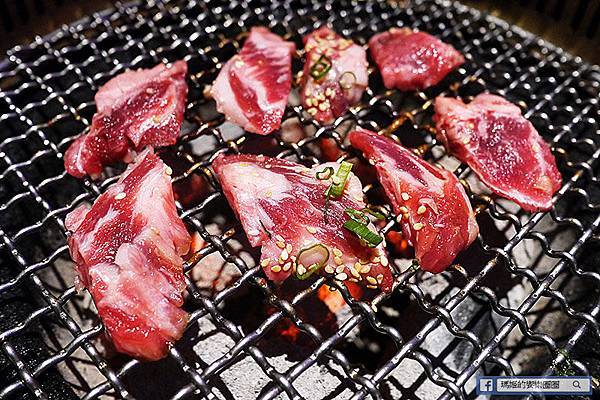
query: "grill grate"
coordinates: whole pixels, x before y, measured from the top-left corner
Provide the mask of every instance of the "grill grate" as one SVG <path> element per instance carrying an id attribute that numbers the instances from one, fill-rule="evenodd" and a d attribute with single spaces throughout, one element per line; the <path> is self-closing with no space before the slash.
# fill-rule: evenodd
<path id="1" fill-rule="evenodd" d="M 282 1 L 175 1 L 120 4 L 114 10 L 94 15 L 28 45 L 12 49 L 0 67 L 0 253 L 3 268 L 13 268 L 14 276 L 0 283 L 0 299 L 23 290 L 37 300 L 35 308 L 8 323 L 0 319 L 0 346 L 9 364 L 7 376 L 14 376 L 0 391 L 0 398 L 32 397 L 43 399 L 57 397 L 47 382 L 49 373 L 59 370 L 75 395 L 83 398 L 120 397 L 159 398 L 308 398 L 393 398 L 474 397 L 474 374 L 578 372 L 586 375 L 586 366 L 568 355 L 588 327 L 598 333 L 600 275 L 594 270 L 597 263 L 600 188 L 597 177 L 600 70 L 525 32 L 453 2 L 419 1 L 396 4 L 330 0 L 316 5 L 307 0 Z M 370 304 L 353 300 L 344 288 L 338 288 L 349 307 L 338 318 L 339 329 L 328 330 L 303 312 L 327 282 L 323 277 L 289 296 L 265 281 L 256 264 L 257 252 L 249 248 L 208 167 L 220 151 L 256 151 L 267 146 L 273 154 L 310 165 L 325 158 L 319 148 L 327 142 L 350 158 L 357 154 L 343 142 L 352 123 L 374 130 L 385 129 L 421 152 L 427 159 L 453 168 L 468 188 L 482 231 L 475 245 L 457 260 L 461 265 L 435 277 L 396 264 L 397 278 L 392 296 L 379 295 Z M 147 67 L 185 57 L 191 72 L 186 132 L 177 148 L 164 150 L 163 156 L 182 171 L 173 181 L 203 189 L 200 201 L 178 205 L 187 225 L 197 231 L 207 244 L 186 267 L 189 298 L 185 306 L 192 312 L 189 329 L 165 361 L 150 366 L 121 356 L 105 358 L 99 322 L 89 310 L 89 297 L 77 295 L 71 283 L 63 219 L 79 203 L 92 201 L 118 177 L 118 167 L 103 182 L 81 182 L 65 174 L 61 159 L 70 142 L 88 125 L 95 110 L 93 95 L 100 85 L 127 68 Z M 297 106 L 287 107 L 284 133 L 261 139 L 228 126 L 203 94 L 223 63 L 237 51 L 249 26 L 264 25 L 300 45 L 300 37 L 325 22 L 363 45 L 371 35 L 393 26 L 408 26 L 430 32 L 458 48 L 467 58 L 466 64 L 436 87 L 415 94 L 383 90 L 378 73 L 370 73 L 370 85 L 361 104 L 329 126 L 320 126 Z M 547 141 L 551 141 L 565 181 L 552 212 L 529 215 L 505 201 L 484 194 L 468 168 L 449 159 L 429 129 L 433 98 L 444 91 L 466 97 L 485 90 L 500 93 L 519 104 Z M 197 273 L 216 264 L 231 272 L 234 283 L 221 290 L 210 290 Z M 284 321 L 291 321 L 308 340 L 286 350 L 272 332 Z M 22 350 L 23 335 L 41 331 L 45 349 L 36 358 Z M 256 311 L 263 303 L 273 310 L 251 324 L 242 314 Z M 380 187 L 371 184 L 364 188 L 369 199 L 378 199 Z M 295 73 L 302 67 L 299 57 L 294 62 Z M 396 229 L 391 222 L 383 231 Z M 245 303 L 250 296 L 258 305 Z"/>

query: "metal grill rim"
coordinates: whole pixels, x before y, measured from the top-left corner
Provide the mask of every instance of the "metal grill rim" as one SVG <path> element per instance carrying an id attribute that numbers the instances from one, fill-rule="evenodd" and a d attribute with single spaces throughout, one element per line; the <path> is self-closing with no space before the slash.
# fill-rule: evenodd
<path id="1" fill-rule="evenodd" d="M 197 216 L 208 204 L 223 196 L 217 190 L 192 209 L 179 208 L 183 217 L 208 243 L 201 256 L 217 251 L 243 273 L 236 284 L 218 293 L 213 299 L 202 296 L 188 277 L 188 293 L 198 307 L 192 314 L 191 324 L 208 315 L 237 343 L 224 356 L 203 370 L 195 368 L 175 347 L 169 355 L 191 379 L 173 398 L 181 398 L 198 393 L 208 398 L 217 398 L 209 380 L 232 364 L 242 354 L 252 357 L 272 382 L 261 398 L 274 398 L 282 392 L 291 398 L 302 398 L 292 383 L 313 364 L 325 358 L 343 369 L 348 384 L 355 389 L 354 400 L 365 397 L 380 398 L 379 384 L 406 358 L 419 362 L 429 380 L 445 388 L 444 396 L 466 397 L 465 383 L 485 361 L 498 365 L 501 372 L 514 374 L 510 361 L 494 352 L 505 335 L 518 325 L 525 337 L 548 348 L 554 359 L 547 371 L 566 360 L 560 348 L 570 349 L 589 326 L 598 331 L 597 317 L 600 303 L 587 312 L 573 310 L 564 294 L 549 287 L 563 270 L 600 284 L 600 274 L 579 269 L 576 256 L 581 247 L 598 239 L 595 232 L 600 222 L 600 216 L 587 225 L 575 218 L 562 217 L 554 210 L 548 214 L 555 223 L 571 226 L 580 232 L 578 240 L 567 250 L 554 250 L 544 235 L 534 229 L 547 214 L 538 213 L 522 220 L 492 200 L 482 210 L 498 220 L 505 220 L 516 232 L 503 248 L 491 247 L 480 236 L 477 241 L 483 249 L 496 255 L 477 276 L 472 276 L 458 292 L 442 305 L 430 303 L 414 279 L 416 272 L 408 270 L 398 275 L 393 290 L 409 292 L 431 318 L 419 333 L 406 341 L 398 330 L 381 322 L 372 307 L 386 301 L 386 296 L 380 295 L 370 304 L 353 300 L 344 287 L 337 286 L 354 312 L 335 335 L 324 339 L 318 329 L 300 319 L 293 308 L 325 283 L 323 277 L 289 301 L 280 298 L 261 277 L 257 267 L 250 267 L 227 246 L 229 235 L 211 235 Z M 38 398 L 47 398 L 36 378 L 47 369 L 67 359 L 78 348 L 83 348 L 107 380 L 89 391 L 83 398 L 97 398 L 111 390 L 125 399 L 131 397 L 121 378 L 139 364 L 132 360 L 115 372 L 91 341 L 102 332 L 99 324 L 84 332 L 63 307 L 77 295 L 71 286 L 57 297 L 51 293 L 37 274 L 68 250 L 64 244 L 40 261 L 30 262 L 18 251 L 20 242 L 51 224 L 64 228 L 62 217 L 80 202 L 92 200 L 116 180 L 117 176 L 99 182 L 85 181 L 84 191 L 67 205 L 53 207 L 40 193 L 50 186 L 67 178 L 64 172 L 33 184 L 25 169 L 51 154 L 60 160 L 66 147 L 78 133 L 54 143 L 43 129 L 71 117 L 88 126 L 93 100 L 74 105 L 69 100 L 73 92 L 86 85 L 95 91 L 101 82 L 131 66 L 172 61 L 178 47 L 182 45 L 189 51 L 185 57 L 190 60 L 194 51 L 215 64 L 211 71 L 217 70 L 224 60 L 207 54 L 218 52 L 219 48 L 194 48 L 192 42 L 198 37 L 180 38 L 175 29 L 191 26 L 198 32 L 209 32 L 237 25 L 219 26 L 219 14 L 204 3 L 151 2 L 144 4 L 117 4 L 115 10 L 93 16 L 44 38 L 37 38 L 31 46 L 21 46 L 9 51 L 7 63 L 0 66 L 0 81 L 26 74 L 31 80 L 11 91 L 0 86 L 0 98 L 11 110 L 1 116 L 0 123 L 17 118 L 29 128 L 0 142 L 1 158 L 6 166 L 0 176 L 0 183 L 12 175 L 27 189 L 0 206 L 0 212 L 7 212 L 15 204 L 31 196 L 45 214 L 39 222 L 11 233 L 0 230 L 1 248 L 7 249 L 23 271 L 10 282 L 0 285 L 0 294 L 25 282 L 39 292 L 46 302 L 21 325 L 0 333 L 0 343 L 6 356 L 17 366 L 21 379 L 0 392 L 4 397 L 26 388 Z M 585 74 L 587 83 L 597 88 L 600 81 L 598 69 L 519 29 L 455 3 L 415 1 L 406 9 L 381 3 L 370 3 L 364 7 L 381 9 L 384 14 L 377 22 L 389 25 L 392 17 L 406 18 L 412 27 L 427 29 L 431 20 L 459 15 L 461 23 L 437 32 L 443 40 L 462 33 L 466 23 L 479 22 L 490 29 L 478 39 L 479 43 L 491 40 L 499 32 L 506 38 L 518 38 L 517 45 L 471 71 L 459 74 L 462 86 L 477 84 L 486 71 L 532 46 L 543 52 L 537 70 L 557 62 L 570 74 L 550 93 L 527 108 L 526 117 L 535 117 L 564 90 L 570 90 Z M 318 161 L 304 149 L 321 138 L 333 138 L 342 150 L 349 150 L 340 140 L 340 128 L 346 121 L 355 121 L 361 126 L 386 129 L 367 117 L 369 109 L 383 109 L 395 121 L 404 116 L 394 105 L 394 93 L 375 93 L 369 88 L 368 102 L 354 108 L 331 126 L 321 126 L 307 117 L 299 106 L 287 108 L 285 119 L 297 118 L 305 128 L 313 126 L 314 134 L 296 143 L 279 140 L 279 157 L 296 157 L 307 164 Z M 265 332 L 283 318 L 289 318 L 319 345 L 313 354 L 284 373 L 278 372 L 256 344 Z M 388 336 L 398 345 L 398 352 L 373 374 L 361 374 L 334 345 L 355 327 L 366 323 Z M 60 321 L 73 335 L 72 342 L 34 369 L 27 368 L 10 338 L 48 314 Z M 217 307 L 241 286 L 255 284 L 278 310 L 254 332 L 246 333 L 222 315 Z M 470 343 L 479 353 L 475 361 L 456 376 L 443 376 L 444 366 L 434 366 L 430 356 L 418 348 L 426 335 L 442 324 L 457 338 Z M 481 295 L 495 312 L 508 318 L 495 339 L 485 344 L 470 331 L 456 324 L 450 312 L 472 294 Z M 552 297 L 568 315 L 580 323 L 565 346 L 559 345 L 551 336 L 531 330 L 524 315 L 543 296 Z M 535 289 L 516 310 L 502 305 L 491 288 L 479 285 L 498 260 L 503 259 L 512 273 L 531 282 Z M 583 161 L 567 163 L 571 176 L 556 195 L 557 201 L 574 191 L 582 195 L 593 212 L 600 208 L 579 185 L 584 179 L 598 184 L 594 170 L 600 151 L 593 138 L 571 139 L 573 146 L 590 148 L 591 154 Z M 509 252 L 525 238 L 537 240 L 546 255 L 557 260 L 556 266 L 541 280 L 529 269 L 514 265 Z M 219 147 L 210 157 L 195 161 L 189 172 L 210 180 L 210 161 L 220 150 L 236 151 L 241 142 L 225 140 L 218 128 L 222 118 L 201 122 L 185 140 L 191 141 L 209 134 L 218 141 Z M 598 113 L 597 103 L 590 100 L 569 123 L 556 129 L 551 139 L 557 153 L 571 129 L 591 110 Z M 14 161 L 6 148 L 35 136 L 44 144 L 29 160 Z M 253 2 L 231 2 L 230 11 L 241 6 L 245 12 L 237 24 L 240 29 L 269 8 L 264 4 Z M 45 123 L 37 123 L 28 116 L 29 112 L 55 99 L 64 111 Z M 538 77 L 533 67 L 504 89 L 481 80 L 483 88 L 492 88 L 500 94 L 508 94 L 528 79 Z M 135 40 L 128 31 L 144 25 L 151 31 L 144 38 L 161 40 L 170 44 L 146 50 L 144 40 Z M 49 93 L 44 100 L 19 106 L 15 100 L 30 87 L 36 87 Z M 280 6 L 290 14 L 287 20 L 268 20 L 274 29 L 286 23 L 287 35 L 293 35 L 289 24 L 300 17 L 290 4 L 276 2 L 270 10 Z M 46 81 L 73 72 L 80 80 L 59 91 Z M 90 77 L 84 72 L 96 59 L 112 60 L 113 68 Z M 64 70 L 40 76 L 34 70 L 47 60 L 55 60 L 65 66 Z M 81 62 L 71 62 L 68 54 L 79 46 L 90 46 L 94 55 Z M 475 42 L 460 48 L 474 64 L 473 54 L 481 50 Z M 239 47 L 243 34 L 231 40 L 223 38 L 219 45 Z M 126 44 L 103 50 L 103 40 L 117 39 Z M 33 61 L 22 58 L 39 47 L 46 53 Z M 69 37 L 77 42 L 75 46 L 53 47 L 57 42 Z M 196 20 L 187 18 L 181 10 L 202 10 Z M 471 173 L 463 164 L 454 171 L 465 180 Z M 139 55 L 124 63 L 118 60 L 119 52 Z M 84 37 L 87 29 L 105 31 L 92 39 Z M 192 77 L 192 83 L 200 86 L 205 73 L 199 72 Z M 317 11 L 331 9 L 336 1 L 316 5 Z M 160 27 L 160 20 L 170 18 L 180 22 Z M 341 3 L 357 12 L 358 2 Z M 585 365 L 573 359 L 574 366 L 586 373 Z M 427 93 L 417 93 L 425 105 L 430 98 Z M 353 30 L 367 29 L 369 24 L 364 22 Z M 483 199 L 469 193 L 476 204 Z M 430 137 L 429 147 L 440 146 Z M 449 272 L 461 278 L 461 270 Z M 310 18 L 313 28 L 320 22 Z M 312 25 L 306 20 L 303 30 Z M 213 25 L 201 25 L 206 19 Z M 189 113 L 198 104 L 190 104 Z M 391 222 L 383 230 L 394 227 Z M 198 105 L 206 101 L 199 97 Z"/>

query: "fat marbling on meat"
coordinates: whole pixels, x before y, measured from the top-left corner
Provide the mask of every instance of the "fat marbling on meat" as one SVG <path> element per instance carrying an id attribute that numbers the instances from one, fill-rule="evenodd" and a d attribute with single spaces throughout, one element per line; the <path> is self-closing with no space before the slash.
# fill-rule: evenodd
<path id="1" fill-rule="evenodd" d="M 164 356 L 170 344 L 180 338 L 188 320 L 188 314 L 181 309 L 185 285 L 181 257 L 188 252 L 191 239 L 176 210 L 170 178 L 170 169 L 149 149 L 138 155 L 119 180 L 97 199 L 91 207 L 82 205 L 66 216 L 66 226 L 69 231 L 68 243 L 80 282 L 91 294 L 99 314 L 117 350 L 140 359 L 155 360 Z"/>
<path id="2" fill-rule="evenodd" d="M 438 96 L 435 101 L 435 117 L 438 135 L 454 156 L 466 163 L 493 192 L 514 201 L 527 211 L 547 210 L 551 208 L 553 195 L 561 187 L 562 179 L 549 146 L 540 136 L 533 125 L 522 114 L 520 108 L 499 96 L 484 93 L 476 96 L 468 105 L 458 99 Z"/>
<path id="3" fill-rule="evenodd" d="M 404 236 L 415 249 L 415 255 L 422 269 L 435 273 L 445 270 L 452 262 L 460 251 L 469 246 L 477 236 L 478 228 L 473 211 L 464 189 L 454 174 L 444 169 L 433 166 L 417 156 L 408 149 L 388 138 L 370 131 L 359 129 L 350 133 L 349 138 L 352 146 L 362 151 L 365 156 L 376 169 L 380 181 L 398 217 Z"/>
<path id="4" fill-rule="evenodd" d="M 161 63 L 151 69 L 141 69 L 127 71 L 113 78 L 100 88 L 95 97 L 97 111 L 93 117 L 89 132 L 76 139 L 65 152 L 65 168 L 70 175 L 81 178 L 87 175 L 97 178 L 102 172 L 104 167 L 117 162 L 130 160 L 133 151 L 140 151 L 146 146 L 165 146 L 175 144 L 180 133 L 185 107 L 188 88 L 185 80 L 187 65 L 185 61 L 178 61 L 169 67 Z"/>
<path id="5" fill-rule="evenodd" d="M 252 155 L 219 155 L 212 164 L 228 201 L 240 219 L 251 246 L 262 246 L 261 265 L 268 278 L 277 282 L 283 281 L 293 273 L 303 275 L 304 269 L 312 263 L 323 266 L 319 272 L 332 276 L 341 281 L 359 283 L 369 288 L 379 288 L 385 291 L 391 290 L 392 277 L 386 252 L 382 242 L 376 247 L 369 247 L 343 226 L 348 217 L 345 212 L 346 208 L 361 210 L 365 207 L 361 182 L 351 172 L 341 197 L 330 199 L 327 207 L 325 193 L 333 178 L 320 180 L 316 175 L 329 167 L 337 171 L 339 163 L 328 163 L 309 168 L 286 160 Z"/>
<path id="6" fill-rule="evenodd" d="M 427 33 L 404 28 L 393 28 L 388 31 L 374 35 L 369 41 L 369 49 L 373 58 L 378 66 L 384 81 L 384 85 L 389 89 L 395 88 L 407 91 L 425 89 L 438 83 L 451 71 L 464 62 L 464 57 L 450 45 Z"/>
<path id="7" fill-rule="evenodd" d="M 342 114 L 351 106 L 359 101 L 368 83 L 368 66 L 365 49 L 352 41 L 343 38 L 327 27 L 323 27 L 307 35 L 304 39 L 306 54 L 306 61 L 303 73 L 302 84 L 302 103 L 306 110 L 318 121 L 324 123 L 329 123 Z"/>
<path id="8" fill-rule="evenodd" d="M 292 74 L 291 59 L 296 48 L 294 43 L 286 41 L 263 27 L 253 27 L 242 48 L 238 54 L 225 63 L 218 75 L 211 89 L 211 95 L 215 99 L 218 111 L 224 114 L 232 122 L 251 132 L 266 135 L 279 129 L 291 89 Z"/>

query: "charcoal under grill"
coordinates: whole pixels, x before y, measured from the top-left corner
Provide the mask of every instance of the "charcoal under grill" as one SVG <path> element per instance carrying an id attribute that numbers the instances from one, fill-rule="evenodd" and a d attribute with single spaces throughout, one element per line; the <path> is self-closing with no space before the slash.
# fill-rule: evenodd
<path id="1" fill-rule="evenodd" d="M 330 0 L 318 4 L 307 1 L 173 1 L 118 4 L 116 8 L 87 18 L 27 45 L 11 49 L 0 71 L 0 398 L 207 398 L 212 399 L 475 398 L 475 375 L 588 374 L 587 366 L 570 352 L 587 330 L 598 335 L 600 276 L 598 272 L 600 188 L 598 184 L 600 70 L 524 31 L 457 3 L 441 1 L 371 2 Z M 355 301 L 345 288 L 323 278 L 302 284 L 288 283 L 285 290 L 266 281 L 256 262 L 259 252 L 249 247 L 209 168 L 217 152 L 262 152 L 310 165 L 325 160 L 324 145 L 341 150 L 347 159 L 360 155 L 343 141 L 351 126 L 357 125 L 393 135 L 428 159 L 453 170 L 466 186 L 482 229 L 477 241 L 444 274 L 433 276 L 410 267 L 410 260 L 394 259 L 395 291 L 368 301 Z M 83 202 L 91 202 L 117 179 L 123 168 L 110 169 L 104 181 L 80 181 L 65 174 L 61 160 L 68 145 L 88 126 L 95 109 L 93 95 L 104 82 L 128 68 L 146 67 L 183 58 L 188 62 L 190 91 L 183 136 L 179 144 L 160 153 L 175 170 L 174 185 L 194 188 L 199 196 L 178 203 L 183 221 L 207 243 L 186 267 L 188 295 L 185 307 L 192 315 L 186 334 L 161 362 L 146 364 L 115 354 L 102 338 L 103 330 L 88 295 L 75 292 L 63 217 Z M 377 70 L 370 70 L 370 85 L 361 103 L 327 127 L 318 124 L 296 104 L 287 107 L 282 131 L 270 137 L 256 137 L 228 124 L 204 95 L 223 63 L 238 51 L 250 26 L 265 25 L 301 47 L 301 36 L 325 23 L 363 45 L 373 34 L 397 25 L 428 31 L 462 51 L 468 62 L 435 87 L 415 94 L 384 90 Z M 431 130 L 432 100 L 442 92 L 467 98 L 483 91 L 498 93 L 517 103 L 552 147 L 565 181 L 552 211 L 527 215 L 512 203 L 487 194 L 469 168 L 447 156 Z M 319 311 L 318 297 L 335 288 L 344 298 L 334 322 Z M 376 182 L 364 188 L 368 199 L 394 214 L 382 201 L 381 189 Z M 302 68 L 301 54 L 293 60 L 295 73 Z M 381 232 L 399 229 L 390 221 Z M 282 339 L 282 325 L 292 337 Z"/>

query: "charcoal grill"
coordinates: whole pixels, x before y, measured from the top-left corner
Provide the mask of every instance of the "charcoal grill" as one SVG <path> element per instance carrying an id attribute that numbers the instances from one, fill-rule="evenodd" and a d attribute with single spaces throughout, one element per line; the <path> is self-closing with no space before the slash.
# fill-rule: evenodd
<path id="1" fill-rule="evenodd" d="M 475 398 L 475 375 L 589 374 L 587 366 L 570 352 L 588 332 L 598 335 L 600 276 L 598 272 L 600 188 L 598 184 L 600 69 L 520 29 L 457 3 L 442 1 L 371 2 L 331 0 L 316 4 L 306 0 L 282 1 L 179 1 L 123 3 L 9 51 L 0 69 L 0 398 L 207 398 L 211 399 L 336 398 Z M 352 124 L 393 135 L 428 159 L 452 169 L 464 184 L 477 211 L 481 232 L 475 244 L 456 260 L 457 264 L 436 277 L 394 261 L 396 280 L 392 294 L 365 301 L 354 300 L 346 289 L 321 277 L 285 293 L 265 280 L 256 263 L 258 251 L 250 249 L 209 168 L 217 152 L 259 151 L 266 142 L 276 155 L 309 165 L 324 160 L 319 146 L 327 139 L 348 158 L 359 155 L 343 141 Z M 74 290 L 63 217 L 81 203 L 91 202 L 118 178 L 122 168 L 110 169 L 104 181 L 77 180 L 65 174 L 61 159 L 70 142 L 87 127 L 95 110 L 93 95 L 100 85 L 127 68 L 145 67 L 182 58 L 188 60 L 190 93 L 181 143 L 160 153 L 181 172 L 173 178 L 177 185 L 193 185 L 201 194 L 197 200 L 178 204 L 183 220 L 207 243 L 186 266 L 188 299 L 185 306 L 192 315 L 186 334 L 162 362 L 146 364 L 113 353 L 102 339 L 103 330 L 88 296 Z M 329 126 L 321 126 L 297 105 L 287 107 L 283 133 L 260 139 L 228 125 L 204 95 L 223 63 L 240 49 L 248 28 L 262 24 L 300 45 L 301 36 L 324 23 L 363 45 L 372 34 L 399 25 L 428 31 L 461 50 L 468 62 L 435 87 L 415 94 L 384 90 L 377 72 L 370 70 L 370 85 L 361 103 Z M 525 113 L 552 147 L 565 181 L 551 212 L 526 214 L 509 202 L 487 195 L 469 169 L 447 156 L 431 130 L 432 99 L 443 92 L 467 98 L 485 90 L 501 94 L 522 106 Z M 337 315 L 337 329 L 326 328 L 307 309 L 323 290 L 341 291 L 345 304 Z M 286 341 L 273 331 L 284 322 L 305 340 Z M 229 275 L 229 284 L 213 284 L 213 276 L 198 277 L 206 271 Z M 381 199 L 378 184 L 364 187 L 368 199 Z M 382 233 L 397 230 L 392 213 Z M 294 72 L 301 70 L 301 53 L 294 61 Z"/>

